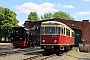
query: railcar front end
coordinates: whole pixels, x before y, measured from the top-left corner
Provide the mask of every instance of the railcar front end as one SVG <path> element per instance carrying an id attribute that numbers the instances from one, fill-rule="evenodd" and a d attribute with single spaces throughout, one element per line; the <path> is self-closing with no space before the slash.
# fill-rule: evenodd
<path id="1" fill-rule="evenodd" d="M 72 48 L 72 47 L 74 44 L 74 31 L 66 26 L 67 25 L 54 21 L 47 21 L 49 22 L 44 22 L 41 24 L 40 35 L 40 42 L 41 48 L 45 50 L 46 51 L 55 51 L 60 50 L 58 51 L 63 50 L 67 50 L 71 48 Z"/>

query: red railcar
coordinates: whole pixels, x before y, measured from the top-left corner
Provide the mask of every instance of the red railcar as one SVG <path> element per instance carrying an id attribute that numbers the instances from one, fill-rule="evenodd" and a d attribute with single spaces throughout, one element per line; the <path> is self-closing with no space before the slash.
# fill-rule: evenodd
<path id="1" fill-rule="evenodd" d="M 54 51 L 57 50 L 55 51 L 60 50 L 58 51 L 63 50 L 67 50 L 72 48 L 74 44 L 74 31 L 66 25 L 60 22 L 54 21 L 45 21 L 47 22 L 43 22 L 41 23 L 40 36 L 40 42 L 41 48 L 45 50 L 46 51 Z"/>

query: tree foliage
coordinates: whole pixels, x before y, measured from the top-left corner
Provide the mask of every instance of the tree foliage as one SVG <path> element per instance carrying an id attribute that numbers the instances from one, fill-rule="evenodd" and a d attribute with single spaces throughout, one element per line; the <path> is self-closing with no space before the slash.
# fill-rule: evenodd
<path id="1" fill-rule="evenodd" d="M 44 16 L 41 16 L 41 19 L 44 20 L 54 18 L 58 18 L 68 20 L 73 20 L 75 19 L 68 14 L 68 13 L 62 11 L 58 11 L 56 12 L 52 13 L 54 14 L 50 13 L 44 14 Z"/>
<path id="2" fill-rule="evenodd" d="M 30 12 L 29 16 L 28 14 L 28 19 L 32 21 L 32 22 L 39 21 L 40 20 L 37 13 L 35 12 Z"/>
<path id="3" fill-rule="evenodd" d="M 61 11 L 57 11 L 59 12 L 55 12 L 53 15 L 54 18 L 59 18 L 67 20 L 74 20 L 73 16 L 72 18 L 68 13 Z"/>
<path id="4" fill-rule="evenodd" d="M 18 26 L 18 22 L 19 22 L 16 18 L 16 13 L 7 8 L 0 7 L 0 35 L 2 35 L 4 37 L 8 36 L 12 30 L 13 25 L 14 26 Z"/>
<path id="5" fill-rule="evenodd" d="M 49 12 L 49 13 L 44 14 L 44 16 L 41 16 L 42 21 L 43 20 L 47 19 L 51 19 L 53 15 L 53 14 Z"/>

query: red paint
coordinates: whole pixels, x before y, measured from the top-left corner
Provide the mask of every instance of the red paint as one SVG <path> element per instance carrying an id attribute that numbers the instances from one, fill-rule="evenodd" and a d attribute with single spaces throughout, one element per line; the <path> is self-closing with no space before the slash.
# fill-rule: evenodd
<path id="1" fill-rule="evenodd" d="M 26 46 L 26 40 L 22 41 L 18 40 L 14 40 L 10 42 L 13 44 L 11 45 L 15 46 L 22 47 Z"/>
<path id="2" fill-rule="evenodd" d="M 40 38 L 40 44 L 74 44 L 74 38 L 68 36 L 58 35 L 41 35 Z M 57 43 L 54 42 L 54 40 L 57 40 Z M 42 40 L 45 40 L 45 42 L 42 42 Z"/>
<path id="3" fill-rule="evenodd" d="M 71 43 L 74 44 L 74 38 L 71 38 Z"/>
<path id="4" fill-rule="evenodd" d="M 56 35 L 41 35 L 40 37 L 42 38 L 40 39 L 41 41 L 40 40 L 41 44 L 58 44 L 53 42 L 55 41 L 53 40 L 57 40 L 58 38 L 58 36 Z M 42 40 L 45 40 L 45 43 L 42 42 Z"/>
<path id="5" fill-rule="evenodd" d="M 24 44 L 24 46 L 28 45 L 25 43 L 27 43 L 25 39 Z"/>

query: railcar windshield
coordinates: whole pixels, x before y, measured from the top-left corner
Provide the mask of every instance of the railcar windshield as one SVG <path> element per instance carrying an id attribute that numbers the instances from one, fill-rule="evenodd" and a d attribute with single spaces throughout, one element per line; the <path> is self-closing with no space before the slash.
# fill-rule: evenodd
<path id="1" fill-rule="evenodd" d="M 55 34 L 55 27 L 45 27 L 45 34 Z"/>
<path id="2" fill-rule="evenodd" d="M 58 27 L 54 27 L 52 26 L 48 27 L 50 26 L 46 27 L 41 27 L 40 32 L 40 34 L 60 34 L 60 28 Z"/>

